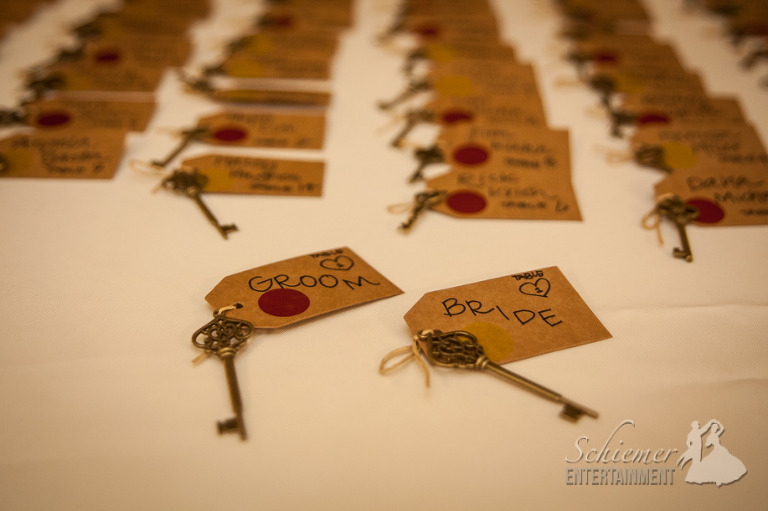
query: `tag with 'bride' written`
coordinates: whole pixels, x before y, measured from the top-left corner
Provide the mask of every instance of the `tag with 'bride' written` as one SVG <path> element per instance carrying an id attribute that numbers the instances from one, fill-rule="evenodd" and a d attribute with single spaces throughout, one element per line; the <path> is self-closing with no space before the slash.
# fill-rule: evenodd
<path id="1" fill-rule="evenodd" d="M 225 277 L 204 299 L 216 309 L 238 304 L 243 306 L 230 312 L 227 316 L 251 322 L 257 328 L 278 328 L 341 309 L 401 294 L 401 290 L 373 268 L 349 248 L 343 247 L 297 257 L 258 267 Z"/>
<path id="2" fill-rule="evenodd" d="M 556 266 L 427 293 L 406 313 L 405 320 L 413 334 L 425 329 L 446 331 L 463 330 L 475 335 L 491 361 L 501 364 L 550 352 L 610 338 L 610 334 Z"/>

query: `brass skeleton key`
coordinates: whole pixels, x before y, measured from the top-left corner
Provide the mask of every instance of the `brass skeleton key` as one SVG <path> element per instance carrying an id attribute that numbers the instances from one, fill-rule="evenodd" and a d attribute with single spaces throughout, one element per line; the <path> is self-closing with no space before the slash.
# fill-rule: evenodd
<path id="1" fill-rule="evenodd" d="M 414 154 L 419 163 L 416 169 L 409 178 L 409 183 L 414 183 L 423 179 L 423 172 L 427 165 L 439 163 L 442 163 L 446 160 L 443 152 L 437 145 L 433 145 L 427 148 L 415 149 Z"/>
<path id="2" fill-rule="evenodd" d="M 215 311 L 213 320 L 196 331 L 191 338 L 194 346 L 202 350 L 207 354 L 216 356 L 224 363 L 232 408 L 235 415 L 233 418 L 218 422 L 218 430 L 220 434 L 227 432 L 238 432 L 241 440 L 245 440 L 247 436 L 242 413 L 242 402 L 234 364 L 234 359 L 239 349 L 243 346 L 254 330 L 253 325 L 247 321 L 227 317 L 220 311 Z"/>
<path id="3" fill-rule="evenodd" d="M 209 221 L 219 232 L 223 238 L 228 239 L 228 233 L 239 230 L 235 224 L 230 224 L 222 225 L 202 200 L 200 196 L 204 187 L 207 182 L 207 177 L 199 173 L 196 169 L 192 171 L 176 170 L 169 176 L 164 179 L 161 184 L 165 188 L 179 192 L 194 200 Z"/>
<path id="4" fill-rule="evenodd" d="M 692 262 L 693 258 L 686 230 L 686 226 L 698 217 L 699 211 L 697 207 L 684 203 L 680 197 L 676 196 L 672 196 L 659 202 L 656 207 L 657 212 L 673 221 L 677 228 L 680 238 L 682 248 L 675 247 L 673 250 L 673 257 L 684 259 L 688 262 Z"/>
<path id="5" fill-rule="evenodd" d="M 404 231 L 409 231 L 419 216 L 427 209 L 441 202 L 445 199 L 446 191 L 438 191 L 429 191 L 416 194 L 413 207 L 407 220 L 402 223 L 399 228 Z"/>
<path id="6" fill-rule="evenodd" d="M 165 158 L 162 160 L 154 160 L 150 163 L 155 166 L 164 168 L 190 144 L 191 142 L 201 140 L 208 134 L 208 128 L 204 127 L 197 127 L 181 131 L 182 139 L 178 146 Z"/>
<path id="7" fill-rule="evenodd" d="M 482 346 L 477 342 L 477 338 L 469 332 L 459 331 L 443 332 L 439 330 L 422 330 L 417 335 L 417 340 L 422 342 L 422 347 L 426 357 L 430 363 L 440 367 L 479 370 L 487 370 L 536 394 L 550 400 L 564 405 L 560 415 L 565 419 L 576 422 L 583 414 L 594 418 L 598 418 L 598 412 L 570 400 L 556 392 L 508 370 L 501 366 L 490 361 L 485 354 Z"/>
<path id="8" fill-rule="evenodd" d="M 390 143 L 392 147 L 400 147 L 403 140 L 418 123 L 423 122 L 431 122 L 434 118 L 434 112 L 423 110 L 409 110 L 406 114 L 406 122 L 401 130 Z"/>
<path id="9" fill-rule="evenodd" d="M 427 91 L 431 89 L 431 85 L 427 81 L 419 80 L 417 81 L 411 81 L 404 91 L 390 101 L 382 101 L 378 102 L 378 107 L 383 110 L 388 110 L 392 108 L 421 92 Z"/>

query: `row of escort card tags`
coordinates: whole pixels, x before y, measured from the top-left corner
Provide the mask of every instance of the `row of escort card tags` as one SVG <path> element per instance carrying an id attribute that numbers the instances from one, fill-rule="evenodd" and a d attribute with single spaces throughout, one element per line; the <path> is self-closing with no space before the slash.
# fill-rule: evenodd
<path id="1" fill-rule="evenodd" d="M 155 109 L 154 93 L 167 67 L 183 65 L 192 50 L 187 33 L 190 26 L 209 12 L 208 0 L 185 1 L 182 9 L 179 2 L 156 3 L 146 0 L 124 3 L 118 9 L 97 11 L 69 30 L 74 42 L 62 47 L 45 62 L 28 68 L 20 97 L 16 106 L 3 110 L 1 124 L 9 128 L 10 133 L 0 139 L 0 177 L 112 178 L 121 160 L 125 136 L 129 131 L 144 131 Z"/>
<path id="2" fill-rule="evenodd" d="M 154 100 L 136 98 L 151 98 L 161 76 L 168 67 L 184 65 L 191 48 L 186 28 L 209 11 L 207 0 L 192 4 L 165 3 L 161 6 L 141 0 L 129 4 L 117 11 L 101 12 L 74 30 L 81 42 L 75 48 L 62 50 L 51 64 L 32 69 L 27 85 L 30 96 L 22 101 L 20 108 L 4 111 L 5 123 L 25 126 L 0 141 L 0 177 L 112 178 L 120 163 L 126 131 L 143 131 L 154 111 Z M 181 130 L 181 144 L 167 158 L 151 162 L 152 168 L 163 172 L 190 142 L 246 148 L 322 149 L 325 135 L 326 109 L 330 102 L 329 79 L 340 32 L 352 21 L 351 0 L 336 0 L 319 5 L 303 0 L 275 3 L 267 2 L 248 31 L 231 39 L 220 61 L 201 70 L 197 78 L 181 72 L 180 76 L 188 92 L 203 94 L 212 101 L 228 105 L 219 113 L 201 116 L 194 127 Z M 324 165 L 322 161 L 235 157 L 213 154 L 183 161 L 179 168 L 167 174 L 160 185 L 199 199 L 200 192 L 321 196 Z M 221 78 L 252 79 L 244 87 L 217 88 L 216 80 Z M 186 13 L 182 17 L 168 15 L 171 11 Z M 281 80 L 275 87 L 271 79 Z"/>
<path id="3" fill-rule="evenodd" d="M 404 231 L 411 227 L 419 214 L 428 209 L 459 218 L 582 220 L 571 180 L 569 132 L 548 127 L 533 67 L 517 60 L 514 49 L 499 40 L 496 17 L 487 2 L 435 0 L 403 0 L 391 25 L 380 37 L 385 48 L 405 45 L 406 56 L 403 68 L 408 85 L 404 92 L 378 105 L 385 111 L 393 112 L 404 107 L 405 126 L 395 135 L 391 145 L 401 148 L 409 147 L 408 136 L 423 125 L 438 127 L 439 133 L 430 146 L 414 148 L 417 170 L 410 175 L 409 182 L 425 181 L 426 189 L 415 196 L 409 218 L 400 226 Z M 442 170 L 425 179 L 425 166 L 439 163 Z"/>
<path id="4" fill-rule="evenodd" d="M 566 22 L 562 33 L 569 39 L 571 48 L 566 57 L 576 66 L 580 80 L 595 91 L 610 120 L 610 131 L 614 136 L 629 138 L 629 153 L 625 155 L 611 154 L 612 160 L 631 159 L 641 166 L 654 169 L 662 175 L 654 190 L 656 205 L 645 221 L 647 227 L 658 227 L 659 216 L 668 217 L 680 230 L 683 245 L 687 245 L 686 225 L 710 226 L 761 225 L 768 223 L 768 160 L 763 142 L 753 126 L 745 119 L 740 105 L 735 98 L 709 95 L 697 74 L 688 70 L 680 60 L 673 46 L 652 36 L 649 17 L 640 0 L 623 0 L 612 3 L 609 10 L 600 1 L 561 1 L 560 7 Z M 674 256 L 693 261 L 691 247 L 674 250 Z M 655 223 L 646 221 L 655 216 Z"/>
<path id="5" fill-rule="evenodd" d="M 749 71 L 757 67 L 759 63 L 768 63 L 768 4 L 763 0 L 702 0 L 694 1 L 688 0 L 685 6 L 693 9 L 698 9 L 707 14 L 719 16 L 722 22 L 722 28 L 730 41 L 733 49 L 740 53 L 740 65 L 744 70 Z M 768 87 L 768 76 L 764 76 L 761 81 L 762 87 Z"/>

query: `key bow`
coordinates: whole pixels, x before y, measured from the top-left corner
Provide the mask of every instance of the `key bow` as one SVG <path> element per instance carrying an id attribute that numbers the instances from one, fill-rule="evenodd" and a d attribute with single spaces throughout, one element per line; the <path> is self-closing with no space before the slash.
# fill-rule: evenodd
<path id="1" fill-rule="evenodd" d="M 471 333 L 459 330 L 445 333 L 439 330 L 423 330 L 418 333 L 420 339 L 425 343 L 426 347 L 424 353 L 432 364 L 442 367 L 452 368 L 482 370 L 488 364 L 489 360 L 485 354 L 483 347 L 479 344 L 476 337 Z"/>
<path id="2" fill-rule="evenodd" d="M 207 353 L 216 355 L 220 357 L 238 350 L 252 334 L 254 330 L 253 325 L 248 321 L 227 317 L 222 314 L 214 316 L 214 319 L 196 331 L 192 336 L 192 342 L 194 346 L 203 350 Z M 201 342 L 200 338 L 201 336 L 205 337 Z"/>

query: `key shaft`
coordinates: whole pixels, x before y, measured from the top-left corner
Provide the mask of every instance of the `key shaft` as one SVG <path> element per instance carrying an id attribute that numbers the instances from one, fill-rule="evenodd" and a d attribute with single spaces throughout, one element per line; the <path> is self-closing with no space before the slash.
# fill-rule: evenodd
<path id="1" fill-rule="evenodd" d="M 207 128 L 194 128 L 182 131 L 182 138 L 177 147 L 162 160 L 152 160 L 152 165 L 164 168 L 174 159 L 193 141 L 202 139 L 208 132 Z"/>
<path id="2" fill-rule="evenodd" d="M 598 413 L 591 409 L 566 398 L 561 394 L 507 369 L 489 360 L 485 354 L 483 347 L 479 344 L 476 337 L 468 332 L 462 331 L 444 332 L 437 330 L 422 330 L 417 334 L 418 340 L 422 341 L 425 346 L 423 350 L 430 363 L 441 367 L 476 370 L 480 371 L 487 370 L 491 373 L 549 400 L 563 405 L 560 416 L 567 420 L 574 421 L 578 420 L 582 415 L 587 415 L 597 419 Z"/>

